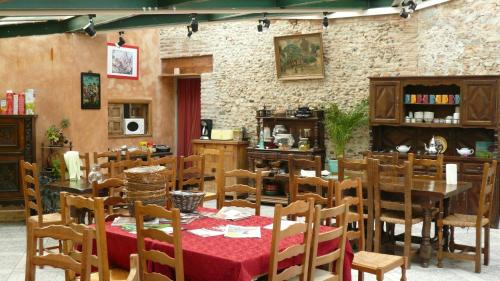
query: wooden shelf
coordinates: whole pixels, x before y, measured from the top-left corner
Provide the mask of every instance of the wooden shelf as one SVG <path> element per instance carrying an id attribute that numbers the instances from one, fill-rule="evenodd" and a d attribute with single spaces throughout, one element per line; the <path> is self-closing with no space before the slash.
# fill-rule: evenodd
<path id="1" fill-rule="evenodd" d="M 256 118 L 258 119 L 271 120 L 294 120 L 292 121 L 301 120 L 317 120 L 321 119 L 319 117 L 315 117 L 313 116 L 305 118 L 291 117 L 286 117 L 284 116 L 280 117 L 278 116 L 262 117 L 257 116 Z"/>
<path id="2" fill-rule="evenodd" d="M 408 104 L 403 104 L 406 106 L 414 106 L 412 105 L 419 106 L 460 106 L 460 104 L 432 104 L 416 103 L 412 103 Z"/>
<path id="3" fill-rule="evenodd" d="M 434 128 L 455 128 L 460 127 L 460 124 L 452 124 L 434 123 L 403 123 L 399 126 L 408 127 L 415 127 Z"/>

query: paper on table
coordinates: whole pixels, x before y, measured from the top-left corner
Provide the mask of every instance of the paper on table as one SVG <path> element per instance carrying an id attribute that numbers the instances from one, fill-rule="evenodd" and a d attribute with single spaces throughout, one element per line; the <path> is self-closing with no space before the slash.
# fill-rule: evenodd
<path id="1" fill-rule="evenodd" d="M 228 225 L 227 224 L 226 229 L 224 236 L 230 238 L 260 238 L 261 236 L 260 226 L 242 226 L 232 225 Z"/>
<path id="2" fill-rule="evenodd" d="M 457 164 L 446 164 L 446 183 L 449 184 L 457 184 Z"/>
<path id="3" fill-rule="evenodd" d="M 280 230 L 282 231 L 288 228 L 290 226 L 298 223 L 300 222 L 287 220 L 282 220 L 281 223 Z M 273 224 L 270 224 L 263 227 L 265 229 L 272 230 L 273 228 Z"/>
<path id="4" fill-rule="evenodd" d="M 254 215 L 254 210 L 250 208 L 240 207 L 224 207 L 213 217 L 228 220 L 238 220 L 250 217 Z"/>
<path id="5" fill-rule="evenodd" d="M 197 229 L 189 230 L 187 231 L 195 235 L 197 235 L 203 237 L 209 237 L 223 235 L 225 234 L 225 231 L 220 231 L 211 229 L 201 228 L 202 229 Z"/>
<path id="6" fill-rule="evenodd" d="M 112 226 L 118 226 L 126 224 L 135 224 L 136 222 L 134 217 L 118 217 L 114 219 L 112 223 Z"/>

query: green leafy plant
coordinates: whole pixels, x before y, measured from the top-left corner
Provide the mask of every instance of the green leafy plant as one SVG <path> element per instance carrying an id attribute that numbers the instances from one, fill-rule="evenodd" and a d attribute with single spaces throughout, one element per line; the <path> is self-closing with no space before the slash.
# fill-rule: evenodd
<path id="1" fill-rule="evenodd" d="M 64 136 L 63 131 L 64 129 L 69 127 L 70 123 L 68 118 L 63 118 L 60 123 L 60 127 L 59 129 L 56 125 L 52 125 L 47 129 L 46 134 L 47 138 L 51 144 L 55 145 L 60 144 L 67 142 L 67 140 Z"/>
<path id="2" fill-rule="evenodd" d="M 60 178 L 61 174 L 61 164 L 59 159 L 53 159 L 52 162 L 52 168 L 53 168 L 52 172 L 52 176 L 56 178 Z"/>
<path id="3" fill-rule="evenodd" d="M 343 111 L 335 104 L 331 104 L 326 110 L 326 120 L 325 118 L 326 127 L 330 140 L 334 145 L 334 151 L 337 158 L 343 157 L 344 155 L 346 145 L 351 138 L 354 131 L 362 125 L 366 124 L 368 120 L 368 100 L 363 100 L 353 108 L 349 110 Z"/>

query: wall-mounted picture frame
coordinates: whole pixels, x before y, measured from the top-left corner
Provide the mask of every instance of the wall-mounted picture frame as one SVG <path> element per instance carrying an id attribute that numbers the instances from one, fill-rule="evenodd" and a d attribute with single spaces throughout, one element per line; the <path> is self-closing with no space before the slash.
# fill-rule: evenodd
<path id="1" fill-rule="evenodd" d="M 101 91 L 100 74 L 96 73 L 88 72 L 82 72 L 81 75 L 81 109 L 100 109 L 101 105 Z"/>
<path id="2" fill-rule="evenodd" d="M 322 33 L 313 33 L 311 34 L 303 34 L 293 35 L 274 37 L 275 56 L 276 64 L 277 76 L 279 80 L 291 80 L 314 79 L 320 79 L 324 78 L 324 63 L 323 50 Z"/>
<path id="3" fill-rule="evenodd" d="M 124 45 L 120 47 L 116 46 L 115 43 L 107 43 L 107 77 L 112 78 L 126 79 L 130 79 L 137 80 L 139 76 L 139 48 L 136 46 Z"/>

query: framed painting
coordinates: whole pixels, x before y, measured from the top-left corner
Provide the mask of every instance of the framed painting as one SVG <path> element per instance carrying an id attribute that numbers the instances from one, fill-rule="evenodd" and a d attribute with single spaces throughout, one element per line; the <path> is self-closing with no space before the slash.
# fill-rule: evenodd
<path id="1" fill-rule="evenodd" d="M 114 44 L 116 43 L 107 43 L 107 76 L 111 78 L 132 79 L 137 80 L 139 76 L 139 48 L 135 46 L 125 45 L 119 47 Z"/>
<path id="2" fill-rule="evenodd" d="M 100 109 L 101 101 L 100 74 L 96 73 L 86 72 L 88 73 L 81 73 L 81 109 Z"/>
<path id="3" fill-rule="evenodd" d="M 274 37 L 275 56 L 277 73 L 278 80 L 320 79 L 324 78 L 324 63 L 323 54 L 322 33 L 314 33 L 312 34 L 304 34 Z"/>

